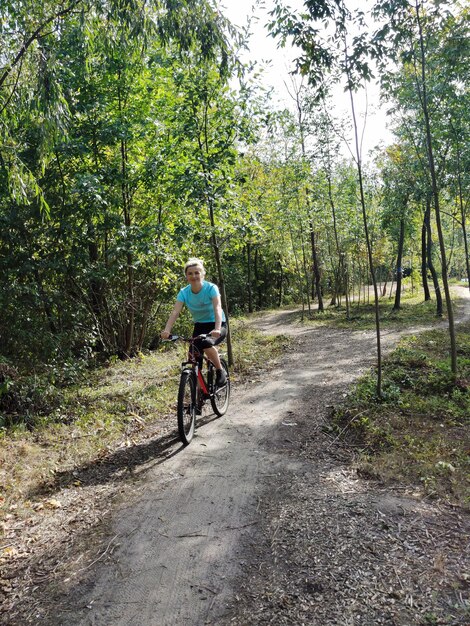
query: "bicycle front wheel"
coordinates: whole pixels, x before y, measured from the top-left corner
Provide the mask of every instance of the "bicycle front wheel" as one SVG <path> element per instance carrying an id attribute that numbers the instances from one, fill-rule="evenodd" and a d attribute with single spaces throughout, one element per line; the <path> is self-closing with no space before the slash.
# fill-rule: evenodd
<path id="1" fill-rule="evenodd" d="M 193 437 L 195 428 L 196 408 L 196 383 L 194 373 L 189 370 L 184 370 L 181 375 L 178 395 L 177 416 L 179 436 L 184 445 L 188 445 L 191 441 Z"/>
<path id="2" fill-rule="evenodd" d="M 228 408 L 229 404 L 230 392 L 230 380 L 229 375 L 228 366 L 225 360 L 221 358 L 221 363 L 226 375 L 226 383 L 223 387 L 217 388 L 219 387 L 215 386 L 214 387 L 213 393 L 210 398 L 212 407 L 214 411 L 217 416 L 223 416 L 226 412 Z"/>

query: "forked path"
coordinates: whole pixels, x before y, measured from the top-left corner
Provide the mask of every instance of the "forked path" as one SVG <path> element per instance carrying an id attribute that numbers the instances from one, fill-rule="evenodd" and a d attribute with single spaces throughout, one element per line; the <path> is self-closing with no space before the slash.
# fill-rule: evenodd
<path id="1" fill-rule="evenodd" d="M 466 519 L 460 511 L 420 500 L 402 489 L 391 490 L 359 478 L 350 468 L 351 454 L 323 430 L 331 407 L 342 400 L 349 384 L 374 361 L 374 332 L 354 332 L 289 324 L 289 313 L 260 318 L 259 325 L 272 333 L 276 329 L 291 336 L 296 348 L 288 351 L 280 367 L 235 387 L 228 414 L 220 419 L 205 418 L 190 446 L 182 450 L 177 444 L 164 461 L 155 457 L 124 495 L 125 500 L 117 510 L 99 562 L 87 567 L 87 579 L 68 589 L 42 623 L 88 626 L 247 625 L 272 624 L 363 625 L 465 624 L 465 566 L 464 547 Z M 397 338 L 388 335 L 390 344 Z"/>

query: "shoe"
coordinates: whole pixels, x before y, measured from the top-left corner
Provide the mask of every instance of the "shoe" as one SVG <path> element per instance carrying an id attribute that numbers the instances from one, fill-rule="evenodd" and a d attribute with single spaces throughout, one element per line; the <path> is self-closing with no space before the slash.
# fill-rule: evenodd
<path id="1" fill-rule="evenodd" d="M 216 386 L 221 387 L 225 385 L 227 381 L 226 372 L 222 369 L 217 369 L 216 372 Z"/>

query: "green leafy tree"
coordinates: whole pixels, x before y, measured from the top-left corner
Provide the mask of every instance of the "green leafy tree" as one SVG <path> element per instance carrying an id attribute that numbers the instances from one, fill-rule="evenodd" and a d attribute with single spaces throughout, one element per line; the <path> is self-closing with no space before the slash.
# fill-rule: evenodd
<path id="1" fill-rule="evenodd" d="M 66 5 L 23 3 L 1 5 L 7 26 L 1 33 L 7 49 L 0 91 L 3 141 L 0 151 L 0 218 L 5 228 L 0 247 L 3 283 L 1 336 L 7 352 L 15 353 L 24 342 L 25 328 L 31 330 L 35 354 L 57 353 L 57 358 L 91 346 L 128 356 L 141 348 L 157 297 L 164 297 L 170 286 L 162 275 L 174 255 L 176 234 L 170 239 L 163 224 L 171 222 L 170 233 L 182 212 L 171 189 L 181 172 L 180 154 L 171 147 L 176 91 L 173 68 L 187 49 L 195 49 L 202 61 L 217 59 L 220 74 L 226 73 L 228 56 L 222 18 L 206 2 L 159 3 L 143 6 L 139 2 L 79 2 Z M 37 63 L 42 69 L 38 80 Z"/>
<path id="2" fill-rule="evenodd" d="M 413 2 L 402 0 L 391 2 L 377 2 L 374 11 L 378 17 L 386 19 L 386 24 L 375 34 L 375 41 L 380 44 L 387 53 L 383 58 L 390 57 L 401 64 L 406 74 L 410 76 L 409 89 L 413 89 L 415 94 L 412 100 L 417 103 L 415 110 L 424 142 L 426 163 L 436 223 L 442 267 L 442 274 L 449 328 L 451 367 L 455 377 L 457 371 L 457 353 L 453 309 L 448 279 L 449 267 L 442 217 L 442 188 L 441 175 L 443 171 L 438 162 L 439 148 L 442 144 L 442 138 L 439 131 L 440 102 L 444 86 L 438 68 L 439 61 L 431 50 L 440 49 L 448 31 L 447 24 L 455 19 L 449 3 L 417 0 Z"/>
<path id="3" fill-rule="evenodd" d="M 273 36 L 280 36 L 283 44 L 289 38 L 301 49 L 302 53 L 297 60 L 298 69 L 308 77 L 310 84 L 316 88 L 320 96 L 324 94 L 328 83 L 327 78 L 332 75 L 336 78 L 342 77 L 350 100 L 353 129 L 353 144 L 352 153 L 357 169 L 358 187 L 370 272 L 374 290 L 378 372 L 377 379 L 377 397 L 381 396 L 381 381 L 382 375 L 379 306 L 379 296 L 373 260 L 374 257 L 369 229 L 366 201 L 360 134 L 356 109 L 355 93 L 363 83 L 373 77 L 369 59 L 372 49 L 365 26 L 362 12 L 351 13 L 343 2 L 318 0 L 305 3 L 304 12 L 300 15 L 285 7 L 278 0 L 272 13 L 274 19 L 270 26 Z M 351 36 L 350 31 L 352 24 L 359 34 Z M 330 26 L 325 37 L 325 23 Z"/>

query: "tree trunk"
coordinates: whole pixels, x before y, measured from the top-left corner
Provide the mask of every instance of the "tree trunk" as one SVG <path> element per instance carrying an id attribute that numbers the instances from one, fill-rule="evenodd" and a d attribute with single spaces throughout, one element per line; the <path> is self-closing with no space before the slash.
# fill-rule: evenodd
<path id="1" fill-rule="evenodd" d="M 427 276 L 427 261 L 426 263 L 427 255 L 427 230 L 426 221 L 424 218 L 421 231 L 421 270 L 422 282 L 424 291 L 425 301 L 431 300 L 431 298 Z"/>
<path id="2" fill-rule="evenodd" d="M 350 294 L 349 275 L 347 262 L 343 259 L 344 267 L 344 272 L 345 292 L 346 314 L 346 320 L 350 320 L 351 315 L 350 314 Z"/>
<path id="3" fill-rule="evenodd" d="M 312 221 L 310 221 L 309 224 L 310 238 L 312 254 L 314 276 L 315 280 L 315 284 L 316 292 L 318 300 L 318 311 L 323 313 L 324 308 L 321 285 L 321 275 L 318 262 L 318 257 L 316 247 L 315 234 Z"/>
<path id="4" fill-rule="evenodd" d="M 126 357 L 132 356 L 133 348 L 135 317 L 134 280 L 134 275 L 133 254 L 129 250 L 126 254 L 127 292 L 127 296 L 125 308 L 126 317 L 125 324 L 125 340 L 124 353 Z M 127 148 L 125 140 L 121 139 L 121 145 L 122 191 L 123 211 L 125 228 L 128 233 L 131 227 L 131 211 L 127 177 Z"/>
<path id="5" fill-rule="evenodd" d="M 309 229 L 313 266 L 314 276 L 318 301 L 318 311 L 323 312 L 324 308 L 321 289 L 321 277 L 318 260 L 318 255 L 316 247 L 314 226 L 311 212 L 310 191 L 309 187 L 306 184 L 305 189 L 305 194 L 308 218 L 309 220 Z M 306 154 L 302 105 L 300 97 L 300 90 L 297 90 L 295 96 L 296 106 L 301 142 L 301 147 L 303 159 L 306 160 Z"/>
<path id="6" fill-rule="evenodd" d="M 100 277 L 90 279 L 89 291 L 90 305 L 98 328 L 100 336 L 96 344 L 96 349 L 106 350 L 112 352 L 116 352 L 120 347 L 117 342 L 115 328 L 111 316 L 106 296 L 105 281 Z M 97 267 L 100 259 L 99 248 L 99 243 L 96 234 L 94 224 L 90 216 L 87 223 L 88 248 L 89 260 L 94 273 L 94 268 Z M 100 168 L 100 157 L 96 129 L 89 117 L 89 122 L 92 126 L 93 163 L 96 171 Z M 107 251 L 107 243 L 105 238 L 105 255 Z"/>
<path id="7" fill-rule="evenodd" d="M 210 184 L 209 169 L 206 164 L 208 157 L 208 104 L 205 100 L 202 124 L 200 128 L 200 133 L 197 137 L 200 154 L 204 156 L 204 160 L 202 164 L 202 170 L 205 176 L 206 185 L 205 192 L 209 221 L 211 229 L 210 242 L 217 270 L 218 281 L 218 285 L 221 297 L 221 304 L 226 316 L 227 332 L 226 338 L 228 362 L 231 367 L 234 362 L 228 309 L 222 260 L 216 229 L 213 193 Z"/>
<path id="8" fill-rule="evenodd" d="M 35 266 L 33 271 L 43 307 L 44 313 L 46 317 L 49 327 L 51 333 L 56 335 L 57 329 L 54 320 L 54 316 L 49 302 L 45 292 L 43 282 L 39 272 L 36 266 Z"/>
<path id="9" fill-rule="evenodd" d="M 376 393 L 378 398 L 382 398 L 382 362 L 381 339 L 380 326 L 379 297 L 377 283 L 374 268 L 372 246 L 369 230 L 366 207 L 362 169 L 361 151 L 359 145 L 359 137 L 355 107 L 353 93 L 351 86 L 351 78 L 348 68 L 347 70 L 348 88 L 350 100 L 354 134 L 357 172 L 358 178 L 363 221 L 367 250 L 370 274 L 373 282 L 376 336 L 377 354 L 377 370 Z M 346 40 L 345 43 L 345 52 L 347 56 Z"/>
<path id="10" fill-rule="evenodd" d="M 421 102 L 425 124 L 428 159 L 432 187 L 432 191 L 441 258 L 442 270 L 442 277 L 445 295 L 448 320 L 450 344 L 451 369 L 455 379 L 457 373 L 457 351 L 453 308 L 448 279 L 448 268 L 443 230 L 441 222 L 440 201 L 434 158 L 433 146 L 427 96 L 427 89 L 425 67 L 425 53 L 423 33 L 419 9 L 419 2 L 416 0 L 415 5 L 417 19 L 419 31 L 419 36 L 421 68 L 422 92 Z"/>
<path id="11" fill-rule="evenodd" d="M 292 248 L 295 262 L 296 268 L 299 284 L 299 289 L 301 298 L 302 308 L 301 320 L 303 321 L 305 312 L 305 304 L 303 288 L 303 283 L 297 255 L 295 248 L 295 239 L 293 235 L 291 224 L 289 222 L 289 229 L 291 241 Z"/>
<path id="12" fill-rule="evenodd" d="M 280 258 L 278 261 L 279 272 L 278 289 L 278 305 L 279 309 L 282 305 L 283 295 L 283 268 L 282 261 Z"/>
<path id="13" fill-rule="evenodd" d="M 466 226 L 466 213 L 464 204 L 463 200 L 462 181 L 460 162 L 460 147 L 457 141 L 457 157 L 458 179 L 459 199 L 459 203 L 461 219 L 461 224 L 463 236 L 465 255 L 466 271 L 467 273 L 468 287 L 470 290 L 470 263 L 468 242 Z"/>
<path id="14" fill-rule="evenodd" d="M 261 282 L 259 274 L 259 250 L 257 246 L 255 249 L 254 268 L 255 282 L 256 286 L 257 306 L 258 310 L 262 309 L 263 297 L 261 286 Z"/>
<path id="15" fill-rule="evenodd" d="M 309 281 L 305 251 L 304 240 L 304 236 L 301 219 L 300 221 L 301 246 L 302 251 L 303 271 L 306 283 L 306 295 L 308 311 L 309 319 L 311 316 L 311 309 L 310 296 Z"/>
<path id="16" fill-rule="evenodd" d="M 432 277 L 436 298 L 436 315 L 441 318 L 443 314 L 443 302 L 437 273 L 435 269 L 432 257 L 432 236 L 430 220 L 431 203 L 429 197 L 426 200 L 426 208 L 424 221 L 425 221 L 427 237 L 427 263 Z"/>
<path id="17" fill-rule="evenodd" d="M 211 235 L 210 239 L 216 265 L 218 278 L 218 285 L 221 296 L 222 307 L 226 315 L 227 333 L 226 337 L 228 362 L 231 367 L 234 363 L 230 327 L 229 318 L 224 276 L 220 251 L 218 240 L 216 233 L 216 228 L 214 210 L 212 199 L 210 192 L 207 189 L 207 198 L 210 224 L 211 226 Z"/>
<path id="18" fill-rule="evenodd" d="M 394 306 L 392 310 L 399 310 L 401 307 L 401 294 L 403 271 L 403 249 L 404 245 L 405 225 L 405 221 L 403 217 L 400 220 L 400 230 L 398 246 L 397 261 L 396 265 L 397 283 Z"/>
<path id="19" fill-rule="evenodd" d="M 247 263 L 247 282 L 248 304 L 248 312 L 251 313 L 253 312 L 253 302 L 252 291 L 251 260 L 251 255 L 252 247 L 250 242 L 246 243 Z"/>
<path id="20" fill-rule="evenodd" d="M 337 226 L 336 209 L 333 197 L 330 172 L 327 170 L 326 175 L 328 187 L 328 194 L 333 220 L 333 226 L 338 262 L 337 270 L 335 271 L 336 285 L 335 287 L 336 295 L 340 297 L 344 292 L 346 301 L 346 316 L 348 320 L 350 317 L 349 305 L 348 286 L 347 284 L 348 280 L 346 274 L 345 257 L 340 244 Z"/>
<path id="21" fill-rule="evenodd" d="M 135 315 L 135 311 L 136 305 L 134 297 L 134 260 L 132 252 L 128 250 L 126 253 L 126 272 L 127 276 L 126 285 L 126 300 L 124 308 L 125 315 L 124 328 L 124 343 L 123 350 L 124 356 L 128 357 L 132 356 L 133 350 Z M 131 210 L 131 200 L 129 190 L 128 167 L 127 140 L 122 136 L 120 143 L 121 169 L 121 189 L 122 207 L 126 234 L 130 233 L 132 223 Z M 120 73 L 118 76 L 118 109 L 121 117 L 123 117 L 125 102 L 121 88 L 121 81 L 122 77 Z"/>

